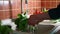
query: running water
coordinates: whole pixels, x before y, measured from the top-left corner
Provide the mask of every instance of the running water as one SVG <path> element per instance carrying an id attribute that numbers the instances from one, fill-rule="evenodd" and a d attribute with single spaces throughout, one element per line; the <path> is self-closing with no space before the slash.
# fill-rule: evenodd
<path id="1" fill-rule="evenodd" d="M 60 30 L 60 21 L 59 20 L 55 20 L 58 21 L 54 24 L 52 24 L 56 27 L 53 28 L 51 33 L 49 34 L 54 34 Z"/>

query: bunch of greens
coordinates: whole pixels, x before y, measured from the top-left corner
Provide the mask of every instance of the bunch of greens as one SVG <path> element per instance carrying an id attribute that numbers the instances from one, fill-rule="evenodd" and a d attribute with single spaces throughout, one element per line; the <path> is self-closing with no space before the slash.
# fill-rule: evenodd
<path id="1" fill-rule="evenodd" d="M 17 29 L 24 32 L 27 30 L 28 23 L 28 19 L 26 15 L 25 14 L 21 15 L 23 14 L 18 14 L 18 18 L 16 19 L 15 20 L 15 24 L 17 25 Z"/>

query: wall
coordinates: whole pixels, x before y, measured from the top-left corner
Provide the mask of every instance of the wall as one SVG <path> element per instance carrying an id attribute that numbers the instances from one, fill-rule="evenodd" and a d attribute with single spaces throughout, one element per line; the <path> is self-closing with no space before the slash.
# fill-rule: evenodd
<path id="1" fill-rule="evenodd" d="M 23 10 L 26 11 L 28 9 L 29 12 L 27 13 L 32 14 L 37 10 L 39 10 L 40 12 L 41 6 L 41 0 L 28 0 L 28 6 L 25 2 L 25 0 L 23 2 Z M 38 1 L 39 1 L 39 2 L 38 3 Z"/>
<path id="2" fill-rule="evenodd" d="M 54 8 L 57 7 L 57 6 L 60 3 L 60 0 L 28 0 L 28 5 L 25 3 L 25 0 L 22 0 L 23 2 L 22 3 L 23 3 L 23 12 L 27 11 L 28 8 L 28 12 L 29 14 L 33 14 L 36 10 L 41 11 L 41 9 L 45 7 L 46 9 L 51 9 L 51 8 Z M 19 14 L 20 13 L 21 14 L 21 0 L 11 0 L 12 3 L 12 13 L 10 14 L 10 9 L 9 9 L 10 7 L 9 7 L 9 2 L 7 2 L 7 4 L 4 4 L 5 2 L 4 3 L 2 2 L 3 4 L 0 4 L 0 19 L 6 19 L 6 18 L 10 18 L 10 16 L 12 16 L 12 18 L 16 18 L 18 13 Z M 27 5 L 27 6 L 26 5 Z M 11 15 L 12 14 L 12 15 Z"/>
<path id="3" fill-rule="evenodd" d="M 60 2 L 60 0 L 41 0 L 41 7 L 45 7 L 47 9 L 56 8 L 57 6 Z"/>

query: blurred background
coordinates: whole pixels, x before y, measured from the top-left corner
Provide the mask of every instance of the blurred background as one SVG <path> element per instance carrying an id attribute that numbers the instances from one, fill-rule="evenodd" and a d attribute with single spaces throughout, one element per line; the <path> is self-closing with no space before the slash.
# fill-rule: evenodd
<path id="1" fill-rule="evenodd" d="M 32 14 L 33 16 L 34 12 L 39 11 L 37 12 L 41 12 L 43 8 L 46 8 L 48 10 L 52 8 L 58 7 L 57 6 L 60 2 L 60 0 L 0 0 L 0 19 L 1 19 L 14 18 L 12 19 L 17 18 L 17 14 L 21 14 L 23 11 L 23 13 L 27 11 L 28 11 L 28 14 Z"/>

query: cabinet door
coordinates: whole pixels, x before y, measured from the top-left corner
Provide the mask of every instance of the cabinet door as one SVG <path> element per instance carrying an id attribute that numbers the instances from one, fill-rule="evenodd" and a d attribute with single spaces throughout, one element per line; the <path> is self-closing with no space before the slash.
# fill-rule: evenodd
<path id="1" fill-rule="evenodd" d="M 11 17 L 11 18 L 17 18 L 17 14 L 20 14 L 21 13 L 21 0 L 2 0 L 0 1 L 0 19 L 6 19 Z M 9 3 L 9 1 L 11 2 Z M 10 4 L 11 3 L 11 4 Z"/>
<path id="2" fill-rule="evenodd" d="M 4 19 L 9 18 L 10 18 L 10 12 L 9 5 L 9 1 L 8 0 L 4 0 L 3 3 L 3 14 L 2 14 L 4 18 Z"/>
<path id="3" fill-rule="evenodd" d="M 7 0 L 1 0 L 0 3 L 0 19 L 3 19 L 10 18 L 9 9 L 9 1 Z"/>
<path id="4" fill-rule="evenodd" d="M 0 20 L 2 18 L 2 14 L 3 6 L 3 1 L 0 1 Z"/>
<path id="5" fill-rule="evenodd" d="M 11 0 L 12 4 L 11 2 L 12 8 L 12 18 L 17 18 L 17 15 L 20 14 L 21 14 L 21 0 Z"/>

